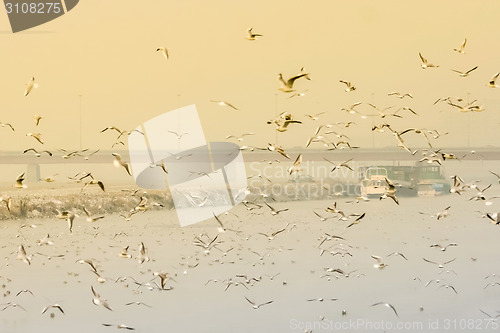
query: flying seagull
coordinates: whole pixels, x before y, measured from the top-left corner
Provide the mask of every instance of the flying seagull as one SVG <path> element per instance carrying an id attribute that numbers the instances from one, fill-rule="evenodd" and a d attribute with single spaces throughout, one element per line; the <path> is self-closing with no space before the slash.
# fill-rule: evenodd
<path id="1" fill-rule="evenodd" d="M 169 58 L 168 49 L 164 47 L 160 47 L 156 49 L 157 52 L 161 52 L 162 54 L 165 58 L 167 61 Z"/>

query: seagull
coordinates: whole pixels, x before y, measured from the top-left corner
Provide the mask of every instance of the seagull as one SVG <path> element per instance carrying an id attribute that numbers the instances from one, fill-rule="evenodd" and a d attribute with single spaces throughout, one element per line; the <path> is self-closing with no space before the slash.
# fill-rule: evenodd
<path id="1" fill-rule="evenodd" d="M 26 188 L 27 186 L 23 184 L 24 179 L 25 179 L 24 177 L 25 173 L 20 174 L 17 178 L 16 181 L 16 183 L 14 185 L 15 188 Z"/>
<path id="2" fill-rule="evenodd" d="M 19 246 L 17 259 L 23 261 L 29 265 L 31 264 L 31 260 L 30 256 L 27 255 L 25 249 L 23 245 L 22 244 Z"/>
<path id="3" fill-rule="evenodd" d="M 87 210 L 85 206 L 83 206 L 83 209 L 85 213 L 87 216 L 87 222 L 95 222 L 99 220 L 104 218 L 105 217 L 104 215 L 98 216 L 93 217 L 91 213 Z"/>
<path id="4" fill-rule="evenodd" d="M 310 118 L 310 119 L 314 121 L 314 120 L 318 120 L 319 119 L 318 116 L 325 113 L 326 112 L 322 112 L 312 115 L 306 114 L 304 115 Z"/>
<path id="5" fill-rule="evenodd" d="M 413 98 L 413 96 L 409 93 L 401 94 L 398 92 L 391 92 L 387 94 L 389 95 L 387 96 L 391 96 L 393 95 L 399 98 L 399 99 L 403 99 L 404 97 L 408 97 Z"/>
<path id="6" fill-rule="evenodd" d="M 37 244 L 38 246 L 47 245 L 53 245 L 53 242 L 49 240 L 50 236 L 48 233 L 44 238 L 37 240 Z"/>
<path id="7" fill-rule="evenodd" d="M 33 296 L 34 296 L 33 292 L 29 291 L 31 290 L 25 289 L 24 290 L 20 290 L 16 295 L 17 298 L 20 294 L 25 293 L 29 293 Z"/>
<path id="8" fill-rule="evenodd" d="M 135 328 L 122 324 L 117 324 L 119 325 L 113 324 L 103 323 L 102 325 L 107 327 L 116 326 L 116 328 L 120 329 L 135 330 Z"/>
<path id="9" fill-rule="evenodd" d="M 449 214 L 449 209 L 452 207 L 450 206 L 446 207 L 443 211 L 437 213 L 436 216 L 437 220 L 439 220 L 443 218 L 446 218 Z"/>
<path id="10" fill-rule="evenodd" d="M 162 54 L 165 58 L 167 61 L 169 58 L 168 49 L 164 47 L 160 47 L 156 49 L 156 52 L 161 52 Z"/>
<path id="11" fill-rule="evenodd" d="M 43 142 L 41 138 L 41 134 L 39 133 L 27 133 L 26 136 L 28 136 L 32 137 L 38 141 L 39 143 L 43 144 Z"/>
<path id="12" fill-rule="evenodd" d="M 289 168 L 288 167 L 287 173 L 288 171 L 289 175 L 293 175 L 294 173 L 298 173 L 301 171 L 302 155 L 303 154 L 299 154 L 296 159 L 293 165 Z"/>
<path id="13" fill-rule="evenodd" d="M 108 130 L 114 130 L 118 132 L 119 134 L 117 138 L 117 140 L 122 136 L 124 135 L 129 136 L 132 132 L 136 132 L 140 134 L 144 135 L 144 133 L 136 129 L 135 129 L 131 131 L 123 131 L 114 126 L 109 126 L 100 131 L 100 133 L 102 133 Z"/>
<path id="14" fill-rule="evenodd" d="M 158 277 L 160 278 L 160 282 L 161 290 L 169 290 L 173 287 L 165 288 L 166 282 L 168 279 L 172 279 L 173 280 L 172 278 L 168 276 L 168 273 L 158 272 L 154 272 L 153 275 Z"/>
<path id="15" fill-rule="evenodd" d="M 131 176 L 130 165 L 126 162 L 122 160 L 120 154 L 116 153 L 112 153 L 112 154 L 115 158 L 115 161 L 114 159 L 113 163 L 115 167 L 120 167 L 120 166 L 124 167 L 128 174 Z"/>
<path id="16" fill-rule="evenodd" d="M 294 120 L 292 114 L 291 114 L 287 112 L 282 112 L 277 118 L 273 120 L 267 121 L 267 124 L 275 124 L 276 126 L 276 130 L 280 132 L 284 132 L 286 131 L 289 124 L 294 123 L 302 124 L 302 122 L 297 120 Z"/>
<path id="17" fill-rule="evenodd" d="M 94 296 L 92 300 L 92 303 L 98 306 L 101 305 L 105 307 L 107 309 L 111 311 L 112 311 L 111 307 L 108 304 L 106 300 L 100 298 L 102 297 L 94 290 L 93 286 L 91 286 L 91 290 Z"/>
<path id="18" fill-rule="evenodd" d="M 379 303 L 375 303 L 370 306 L 372 306 L 383 305 L 393 310 L 393 311 L 398 318 L 400 316 L 398 315 L 396 310 L 394 306 L 388 303 L 382 302 L 377 302 Z"/>
<path id="19" fill-rule="evenodd" d="M 226 106 L 231 108 L 235 110 L 240 110 L 234 106 L 230 103 L 225 101 L 214 100 L 210 100 L 210 102 L 212 102 L 216 103 L 221 106 Z"/>
<path id="20" fill-rule="evenodd" d="M 10 127 L 12 131 L 15 131 L 13 126 L 9 123 L 4 123 L 0 122 L 0 126 L 2 127 L 6 127 L 6 126 Z"/>
<path id="21" fill-rule="evenodd" d="M 139 263 L 142 264 L 144 261 L 149 262 L 150 258 L 146 255 L 146 249 L 143 242 L 141 242 L 139 247 L 139 251 L 140 253 L 138 257 L 137 258 Z"/>
<path id="22" fill-rule="evenodd" d="M 333 218 L 333 216 L 325 217 L 321 215 L 314 211 L 312 212 L 319 218 L 321 222 L 324 222 L 331 218 Z M 326 241 L 326 238 L 325 239 Z"/>
<path id="23" fill-rule="evenodd" d="M 343 90 L 346 92 L 348 92 L 356 90 L 356 87 L 355 86 L 351 84 L 351 82 L 340 80 L 339 81 L 339 82 L 345 84 L 346 86 L 347 87 Z"/>
<path id="24" fill-rule="evenodd" d="M 286 154 L 285 150 L 281 147 L 271 143 L 268 143 L 268 147 L 264 149 L 271 151 L 275 151 L 282 155 L 283 156 L 288 159 L 290 159 L 290 157 Z"/>
<path id="25" fill-rule="evenodd" d="M 86 182 L 81 190 L 81 192 L 89 185 L 98 185 L 100 189 L 104 192 L 105 192 L 105 188 L 103 183 L 101 182 L 103 181 L 95 180 L 93 179 L 92 181 Z"/>
<path id="26" fill-rule="evenodd" d="M 68 224 L 68 228 L 71 234 L 72 234 L 72 231 L 74 219 L 76 216 L 76 214 L 70 212 L 67 216 L 66 220 Z"/>
<path id="27" fill-rule="evenodd" d="M 333 162 L 325 158 L 323 158 L 323 159 L 331 164 L 335 165 L 334 166 L 331 171 L 332 172 L 337 169 L 338 169 L 342 167 L 349 169 L 350 171 L 354 171 L 347 163 L 351 161 L 352 161 L 353 158 L 350 159 L 340 164 L 336 164 Z"/>
<path id="28" fill-rule="evenodd" d="M 500 213 L 486 213 L 486 217 L 492 221 L 492 223 L 497 225 L 500 224 Z"/>
<path id="29" fill-rule="evenodd" d="M 248 36 L 244 38 L 246 38 L 248 40 L 252 41 L 256 40 L 256 37 L 260 37 L 264 36 L 260 34 L 256 34 L 252 32 L 253 28 L 252 26 L 251 28 L 247 29 L 247 32 Z"/>
<path id="30" fill-rule="evenodd" d="M 421 53 L 419 53 L 419 56 L 422 62 L 421 67 L 421 68 L 425 70 L 425 69 L 433 67 L 439 67 L 439 65 L 436 65 L 429 63 L 427 59 L 423 57 Z"/>
<path id="31" fill-rule="evenodd" d="M 35 83 L 35 78 L 33 77 L 32 76 L 26 84 L 26 88 L 24 94 L 24 96 L 28 96 L 30 92 L 31 92 L 33 88 L 37 88 L 38 87 L 38 83 Z"/>
<path id="32" fill-rule="evenodd" d="M 119 255 L 120 257 L 130 259 L 132 257 L 128 252 L 129 246 L 125 246 L 127 247 L 122 248 L 121 253 Z"/>
<path id="33" fill-rule="evenodd" d="M 444 268 L 444 264 L 445 265 L 452 262 L 456 260 L 456 258 L 453 259 L 440 264 L 441 263 L 437 263 L 429 260 L 425 258 L 423 258 L 423 260 L 429 263 L 433 263 L 432 264 L 438 265 L 439 268 Z"/>
<path id="34" fill-rule="evenodd" d="M 18 307 L 27 312 L 27 310 L 23 307 L 21 305 L 14 303 L 10 302 L 2 305 L 7 305 L 0 311 L 3 311 L 10 307 Z"/>
<path id="35" fill-rule="evenodd" d="M 485 196 L 484 196 L 483 192 L 488 189 L 493 185 L 491 184 L 490 184 L 482 190 L 478 188 L 480 187 L 475 186 L 475 190 L 476 189 L 478 193 L 470 198 L 469 201 L 472 200 L 478 201 L 479 200 L 486 200 Z"/>
<path id="36" fill-rule="evenodd" d="M 451 285 L 442 285 L 438 288 L 446 287 L 448 289 L 452 289 L 457 295 L 458 293 L 455 288 Z"/>
<path id="37" fill-rule="evenodd" d="M 341 108 L 341 111 L 344 111 L 351 114 L 356 114 L 354 113 L 360 114 L 359 112 L 355 110 L 355 106 L 356 107 L 362 104 L 362 102 L 358 102 L 353 104 L 347 109 L 345 108 Z"/>
<path id="38" fill-rule="evenodd" d="M 279 74 L 278 75 L 278 80 L 280 81 L 281 85 L 282 86 L 278 89 L 286 93 L 292 92 L 296 90 L 293 89 L 293 85 L 295 81 L 295 80 L 299 79 L 299 78 L 308 76 L 309 73 L 305 73 L 294 76 L 289 79 L 285 81 L 281 73 Z"/>
<path id="39" fill-rule="evenodd" d="M 243 138 L 246 136 L 255 135 L 255 133 L 253 133 L 249 132 L 251 133 L 246 133 L 242 134 L 238 137 L 233 135 L 229 135 L 225 137 L 226 140 L 232 138 L 234 138 L 239 142 L 243 141 Z"/>
<path id="40" fill-rule="evenodd" d="M 377 264 L 374 264 L 373 267 L 379 269 L 383 269 L 388 266 L 387 264 L 383 263 L 381 257 L 375 255 L 371 255 L 371 257 L 377 261 Z"/>
<path id="41" fill-rule="evenodd" d="M 467 77 L 470 73 L 478 68 L 478 66 L 475 66 L 475 67 L 465 72 L 463 72 L 456 70 L 453 69 L 451 70 L 459 74 L 460 77 Z"/>
<path id="42" fill-rule="evenodd" d="M 59 304 L 51 304 L 53 305 L 49 305 L 45 306 L 41 313 L 42 314 L 43 314 L 50 308 L 55 308 L 59 310 L 60 310 L 61 313 L 65 314 L 62 308 Z"/>
<path id="43" fill-rule="evenodd" d="M 448 247 L 453 246 L 458 246 L 458 244 L 456 243 L 450 243 L 445 246 L 444 247 L 439 244 L 433 244 L 429 246 L 431 247 L 438 248 L 442 251 L 445 252 Z"/>
<path id="44" fill-rule="evenodd" d="M 499 77 L 500 73 L 500 72 L 498 73 L 496 73 L 490 80 L 488 84 L 488 87 L 493 88 L 495 88 L 500 87 L 499 85 L 496 85 L 496 79 Z"/>
<path id="45" fill-rule="evenodd" d="M 86 263 L 87 264 L 91 267 L 94 272 L 97 272 L 97 270 L 92 260 L 88 259 L 80 259 L 76 261 L 76 263 L 80 263 L 82 264 Z"/>
<path id="46" fill-rule="evenodd" d="M 138 305 L 143 305 L 147 307 L 152 308 L 151 306 L 142 302 L 136 301 L 137 302 L 132 302 L 124 304 L 127 306 L 134 304 L 140 306 Z"/>
<path id="47" fill-rule="evenodd" d="M 360 223 L 360 220 L 364 218 L 366 214 L 367 213 L 364 213 L 358 217 L 350 224 L 345 228 L 348 228 L 356 224 Z"/>
<path id="48" fill-rule="evenodd" d="M 38 115 L 34 115 L 33 117 L 35 120 L 35 126 L 38 126 L 40 121 L 43 117 Z"/>
<path id="49" fill-rule="evenodd" d="M 399 203 L 398 199 L 395 194 L 396 190 L 396 188 L 394 184 L 386 177 L 385 176 L 385 180 L 388 186 L 385 190 L 381 197 L 380 195 L 379 201 L 380 200 L 390 197 L 389 198 L 393 199 L 394 202 L 399 205 Z"/>
<path id="50" fill-rule="evenodd" d="M 45 150 L 40 152 L 39 153 L 36 149 L 32 148 L 28 148 L 23 151 L 23 154 L 28 153 L 26 152 L 32 151 L 34 152 L 36 157 L 40 157 L 42 153 L 45 153 L 50 156 L 54 156 L 53 155 L 50 151 Z"/>
<path id="51" fill-rule="evenodd" d="M 465 48 L 467 41 L 466 37 L 463 42 L 461 44 L 458 49 L 454 48 L 453 50 L 461 54 L 465 54 Z"/>
<path id="52" fill-rule="evenodd" d="M 184 133 L 180 134 L 176 132 L 168 130 L 170 131 L 167 132 L 174 134 L 176 136 L 177 140 L 181 140 L 183 138 L 181 137 L 190 133 Z"/>
<path id="53" fill-rule="evenodd" d="M 387 256 L 397 255 L 401 256 L 403 259 L 408 260 L 402 253 L 398 252 L 394 252 L 392 253 L 391 253 Z"/>
<path id="54" fill-rule="evenodd" d="M 274 232 L 270 235 L 268 235 L 264 233 L 257 233 L 264 236 L 268 238 L 269 241 L 273 240 L 278 234 L 286 230 L 285 228 L 279 230 L 275 232 Z"/>
<path id="55" fill-rule="evenodd" d="M 261 304 L 257 304 L 254 302 L 250 300 L 245 296 L 245 299 L 252 305 L 253 309 L 257 309 L 261 307 L 262 306 L 269 304 L 271 304 L 273 301 L 272 300 Z"/>
<path id="56" fill-rule="evenodd" d="M 497 180 L 500 185 L 500 175 L 494 172 L 490 171 L 489 172 L 497 177 Z"/>
<path id="57" fill-rule="evenodd" d="M 266 202 L 264 202 L 267 207 L 271 210 L 271 214 L 274 216 L 277 215 L 281 212 L 288 211 L 288 208 L 278 210 L 271 206 Z"/>

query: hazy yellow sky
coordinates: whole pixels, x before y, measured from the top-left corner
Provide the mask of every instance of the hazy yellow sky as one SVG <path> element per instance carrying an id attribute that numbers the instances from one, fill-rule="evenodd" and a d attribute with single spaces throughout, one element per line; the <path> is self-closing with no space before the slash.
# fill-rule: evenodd
<path id="1" fill-rule="evenodd" d="M 28 132 L 41 132 L 48 148 L 79 148 L 79 95 L 83 95 L 83 147 L 109 149 L 115 136 L 109 133 L 98 133 L 106 126 L 113 125 L 125 129 L 133 129 L 141 122 L 180 106 L 196 103 L 208 141 L 223 140 L 226 135 L 254 131 L 258 136 L 245 138 L 244 144 L 262 146 L 275 141 L 276 131 L 265 122 L 275 117 L 276 112 L 288 111 L 305 123 L 278 135 L 279 143 L 286 147 L 303 146 L 320 123 L 353 120 L 358 125 L 339 130 L 349 136 L 353 145 L 372 147 L 371 125 L 388 121 L 398 130 L 418 126 L 451 133 L 435 143 L 436 147 L 467 146 L 467 121 L 471 121 L 471 146 L 498 145 L 500 88 L 492 89 L 485 86 L 490 78 L 500 70 L 500 48 L 498 41 L 500 1 L 420 1 L 416 2 L 396 1 L 252 1 L 175 1 L 84 0 L 64 16 L 28 31 L 11 34 L 6 12 L 0 12 L 1 74 L 0 121 L 13 123 L 16 133 L 0 127 L 0 150 L 21 150 L 29 146 L 40 147 L 33 139 L 23 136 Z M 372 102 L 378 106 L 412 107 L 420 116 L 403 113 L 404 119 L 370 117 L 365 119 L 339 111 L 355 102 Z M 433 106 L 435 99 L 446 96 L 458 96 L 478 100 L 487 110 L 481 113 L 461 113 L 444 103 Z M 312 81 L 298 80 L 295 87 L 300 91 L 307 90 L 306 96 L 293 98 L 279 90 L 278 72 L 287 77 L 297 74 L 303 65 L 311 74 Z M 374 133 L 375 147 L 396 144 L 390 133 Z M 23 97 L 24 85 L 32 75 L 40 85 L 27 97 Z M 402 101 L 386 95 L 390 91 L 409 92 L 416 98 Z M 441 67 L 421 70 L 418 52 Z M 256 41 L 249 41 L 244 38 L 249 27 L 265 36 Z M 229 101 L 241 110 L 237 111 L 210 103 L 211 99 Z M 461 78 L 450 69 L 467 70 L 477 65 L 478 69 L 466 78 Z M 358 89 L 347 94 L 339 80 L 351 81 Z M 166 61 L 155 49 L 161 46 L 169 48 L 170 60 Z M 465 38 L 469 41 L 464 55 L 453 52 Z M 420 137 L 412 136 L 407 139 L 412 145 L 425 146 Z M 34 127 L 33 114 L 44 116 L 38 129 Z M 323 113 L 319 120 L 311 121 L 304 114 Z M 361 105 L 358 110 L 365 113 L 373 112 L 369 105 Z"/>

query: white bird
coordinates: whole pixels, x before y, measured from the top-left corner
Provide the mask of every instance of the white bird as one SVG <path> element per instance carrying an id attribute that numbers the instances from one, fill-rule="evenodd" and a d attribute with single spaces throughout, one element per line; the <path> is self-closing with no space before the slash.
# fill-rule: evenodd
<path id="1" fill-rule="evenodd" d="M 398 318 L 400 316 L 398 315 L 396 310 L 394 306 L 388 303 L 382 302 L 377 302 L 379 303 L 375 303 L 370 306 L 372 306 L 383 305 L 393 310 L 393 311 Z"/>
<path id="2" fill-rule="evenodd" d="M 26 253 L 24 246 L 22 244 L 19 246 L 17 259 L 23 261 L 29 265 L 30 265 L 31 258 Z"/>
<path id="3" fill-rule="evenodd" d="M 452 49 L 455 51 L 461 54 L 465 54 L 465 48 L 467 41 L 466 37 L 463 42 L 461 44 L 458 49 L 456 48 Z"/>
<path id="4" fill-rule="evenodd" d="M 130 165 L 126 162 L 122 160 L 120 154 L 116 153 L 112 153 L 112 154 L 115 158 L 115 161 L 114 159 L 113 163 L 115 167 L 120 167 L 120 166 L 124 167 L 128 174 L 131 176 Z"/>
<path id="5" fill-rule="evenodd" d="M 453 69 L 451 70 L 459 74 L 460 77 L 467 77 L 470 73 L 478 68 L 478 66 L 475 66 L 475 67 L 465 72 L 463 72 L 456 70 Z"/>
<path id="6" fill-rule="evenodd" d="M 150 258 L 146 255 L 146 249 L 143 242 L 141 242 L 139 247 L 139 251 L 140 253 L 138 257 L 137 258 L 139 263 L 141 263 L 141 264 L 146 261 L 147 262 L 149 262 Z"/>
<path id="7" fill-rule="evenodd" d="M 37 88 L 38 87 L 38 83 L 35 83 L 35 78 L 33 77 L 32 76 L 26 84 L 26 88 L 24 94 L 24 96 L 28 96 L 30 92 L 31 92 L 33 88 Z"/>
<path id="8" fill-rule="evenodd" d="M 450 243 L 445 246 L 441 246 L 440 244 L 433 244 L 429 246 L 431 247 L 438 248 L 442 251 L 445 252 L 448 247 L 453 246 L 458 246 L 458 244 L 456 243 Z"/>
<path id="9" fill-rule="evenodd" d="M 272 300 L 264 303 L 258 304 L 257 304 L 253 301 L 252 301 L 245 296 L 245 299 L 252 305 L 253 309 L 257 309 L 264 305 L 271 304 L 273 301 Z"/>
<path id="10" fill-rule="evenodd" d="M 387 186 L 383 194 L 381 195 L 379 199 L 384 199 L 389 197 L 389 198 L 393 199 L 394 202 L 399 205 L 399 203 L 398 199 L 395 194 L 396 190 L 394 183 L 392 183 L 389 179 L 385 178 L 385 180 L 387 184 Z"/>
<path id="11" fill-rule="evenodd" d="M 347 87 L 343 90 L 346 92 L 348 92 L 356 90 L 356 87 L 355 86 L 351 84 L 351 82 L 340 80 L 339 81 L 340 83 L 344 83 L 346 86 Z"/>
<path id="12" fill-rule="evenodd" d="M 116 328 L 121 329 L 131 330 L 135 330 L 135 328 L 122 324 L 115 324 L 103 323 L 102 325 L 106 327 L 116 326 Z"/>
<path id="13" fill-rule="evenodd" d="M 456 260 L 456 258 L 453 259 L 445 262 L 443 263 L 437 263 L 429 260 L 425 258 L 423 258 L 423 260 L 429 263 L 431 263 L 437 265 L 438 265 L 439 268 L 444 268 L 444 264 L 445 265 L 452 262 Z"/>
<path id="14" fill-rule="evenodd" d="M 289 168 L 288 167 L 287 173 L 288 171 L 289 175 L 294 175 L 292 174 L 298 173 L 301 171 L 302 155 L 303 154 L 299 154 L 296 159 L 293 165 Z"/>
<path id="15" fill-rule="evenodd" d="M 382 258 L 380 256 L 372 255 L 370 256 L 377 261 L 377 264 L 374 264 L 373 267 L 379 269 L 383 269 L 387 266 L 388 266 L 387 264 L 383 263 Z"/>
<path id="16" fill-rule="evenodd" d="M 403 99 L 404 97 L 408 97 L 413 98 L 413 96 L 409 93 L 401 94 L 398 92 L 390 92 L 392 93 L 388 93 L 388 96 L 392 96 L 393 95 L 399 98 L 399 99 Z"/>
<path id="17" fill-rule="evenodd" d="M 235 110 L 240 110 L 234 106 L 230 103 L 225 101 L 214 100 L 210 100 L 210 102 L 212 102 L 216 103 L 221 106 L 226 106 L 231 108 Z"/>
<path id="18" fill-rule="evenodd" d="M 34 115 L 33 117 L 35 120 L 35 126 L 38 126 L 40 121 L 43 117 L 38 115 Z"/>
<path id="19" fill-rule="evenodd" d="M 24 179 L 25 179 L 24 177 L 25 173 L 20 174 L 17 178 L 16 181 L 16 183 L 14 185 L 15 188 L 26 188 L 27 186 L 23 184 Z"/>
<path id="20" fill-rule="evenodd" d="M 93 286 L 91 286 L 91 290 L 94 296 L 92 300 L 93 304 L 97 305 L 97 306 L 101 305 L 107 309 L 111 311 L 112 311 L 111 307 L 110 307 L 105 299 L 102 299 L 100 295 L 94 290 Z"/>
<path id="21" fill-rule="evenodd" d="M 157 52 L 161 52 L 162 54 L 165 58 L 167 61 L 169 58 L 168 49 L 164 47 L 160 47 L 156 49 Z"/>
<path id="22" fill-rule="evenodd" d="M 41 138 L 41 134 L 39 133 L 27 133 L 26 136 L 32 137 L 38 141 L 39 143 L 43 144 L 43 142 Z"/>
<path id="23" fill-rule="evenodd" d="M 104 215 L 96 216 L 92 216 L 92 215 L 87 209 L 84 205 L 83 208 L 83 209 L 85 213 L 87 216 L 87 222 L 95 222 L 99 220 L 104 218 L 105 217 Z"/>
<path id="24" fill-rule="evenodd" d="M 41 313 L 42 314 L 44 314 L 49 308 L 53 308 L 58 309 L 61 313 L 65 314 L 62 308 L 59 304 L 51 304 L 53 305 L 49 305 L 45 306 Z"/>
<path id="25" fill-rule="evenodd" d="M 433 67 L 439 67 L 439 65 L 435 65 L 431 63 L 429 63 L 427 59 L 423 57 L 421 53 L 419 53 L 419 56 L 422 62 L 421 67 L 421 68 L 425 70 L 425 69 Z"/>
<path id="26" fill-rule="evenodd" d="M 500 72 L 498 73 L 496 73 L 490 80 L 488 84 L 489 87 L 491 88 L 495 88 L 500 87 L 499 85 L 496 85 L 496 81 L 500 74 Z"/>
<path id="27" fill-rule="evenodd" d="M 256 40 L 256 37 L 261 37 L 264 35 L 254 33 L 252 32 L 253 28 L 252 26 L 251 28 L 247 29 L 247 34 L 249 35 L 245 38 L 248 40 L 252 41 Z"/>
<path id="28" fill-rule="evenodd" d="M 292 92 L 296 90 L 293 89 L 293 85 L 296 80 L 302 77 L 307 77 L 309 73 L 305 73 L 294 76 L 285 81 L 281 73 L 279 74 L 278 75 L 278 80 L 280 81 L 281 85 L 282 86 L 278 89 L 286 93 Z"/>

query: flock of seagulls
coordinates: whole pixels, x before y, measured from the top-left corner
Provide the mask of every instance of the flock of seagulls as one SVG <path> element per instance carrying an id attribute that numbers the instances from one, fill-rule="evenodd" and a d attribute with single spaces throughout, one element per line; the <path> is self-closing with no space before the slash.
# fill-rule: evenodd
<path id="1" fill-rule="evenodd" d="M 287 241 L 298 233 L 313 232 L 306 226 L 310 221 L 300 224 L 293 216 L 295 208 L 291 203 L 288 207 L 272 194 L 249 187 L 246 191 L 247 197 L 239 208 L 248 216 L 243 216 L 228 212 L 220 215 L 213 214 L 212 228 L 193 236 L 188 243 L 190 254 L 183 257 L 179 265 L 183 267 L 181 275 L 186 276 L 202 265 L 235 265 L 239 261 L 247 261 L 248 267 L 266 267 L 265 274 L 236 273 L 226 278 L 209 279 L 204 285 L 207 289 L 222 282 L 221 292 L 243 292 L 240 303 L 262 312 L 280 302 L 266 298 L 255 300 L 248 294 L 262 284 L 279 282 L 279 287 L 288 288 L 289 281 L 284 280 L 285 272 L 275 272 L 273 257 L 283 256 L 287 253 L 294 254 L 296 244 Z M 370 212 L 342 210 L 336 201 L 321 211 L 311 210 L 310 220 L 326 226 L 329 232 L 322 232 L 314 249 L 319 251 L 319 258 L 329 258 L 329 267 L 322 268 L 318 280 L 335 281 L 341 279 L 365 278 L 369 275 L 389 271 L 393 265 L 414 259 L 398 251 L 391 252 L 385 257 L 373 254 L 366 258 L 374 261 L 373 269 L 362 271 L 364 267 L 350 271 L 344 267 L 333 266 L 339 260 L 348 267 L 350 257 L 358 256 L 359 248 L 348 244 L 346 238 L 370 223 Z M 419 150 L 410 148 L 404 140 L 411 135 L 417 137 L 429 148 L 420 150 L 422 155 L 418 163 L 441 165 L 460 159 L 453 153 L 434 148 L 438 139 L 449 133 L 433 128 L 401 128 L 389 123 L 389 119 L 403 119 L 420 115 L 407 105 L 397 109 L 394 105 L 380 107 L 371 103 L 357 102 L 339 110 L 350 116 L 365 119 L 369 117 L 382 123 L 372 126 L 371 131 L 379 133 L 389 132 L 394 138 L 394 146 L 416 156 Z M 355 157 L 342 161 L 334 161 L 330 152 L 337 150 L 353 151 L 358 148 L 343 131 L 358 124 L 354 121 L 323 123 L 329 112 L 307 113 L 304 119 L 284 110 L 273 119 L 266 121 L 277 133 L 297 132 L 305 122 L 319 124 L 314 132 L 309 134 L 303 149 L 324 146 L 323 162 L 328 164 L 331 173 L 341 170 L 355 172 L 352 163 Z M 82 264 L 95 275 L 98 285 L 131 281 L 138 295 L 147 291 L 169 292 L 177 289 L 169 282 L 178 283 L 178 276 L 152 267 L 156 262 L 143 241 L 134 249 L 123 241 L 114 255 L 116 260 L 134 260 L 143 275 L 149 275 L 150 279 L 139 282 L 139 278 L 130 276 L 111 278 L 103 275 L 102 261 L 86 258 L 76 260 L 75 264 Z M 102 237 L 98 227 L 108 219 L 107 215 L 82 206 L 69 209 L 58 207 L 54 218 L 66 221 L 68 237 L 79 237 L 81 230 L 79 220 L 81 213 L 93 229 L 92 238 Z M 306 154 L 290 155 L 277 143 L 269 142 L 267 147 L 241 146 L 242 150 L 258 150 L 270 152 L 276 159 L 265 163 L 287 163 L 286 174 L 295 180 L 303 173 Z M 32 251 L 33 247 L 54 247 L 59 237 L 52 237 L 47 233 L 43 238 L 35 240 L 18 235 L 25 242 L 17 247 L 17 260 L 31 266 L 43 256 L 47 258 L 47 266 L 52 258 L 64 258 L 65 254 L 47 255 Z M 477 204 L 484 202 L 489 207 L 497 196 L 487 196 L 493 184 L 479 186 L 477 181 L 467 183 L 459 176 L 455 174 L 449 195 L 465 196 L 466 192 L 474 192 L 467 200 Z M 162 209 L 166 205 L 154 201 L 138 189 L 122 195 L 134 198 L 135 204 L 119 214 L 127 224 L 138 214 L 144 214 L 153 208 Z M 286 79 L 278 73 L 279 91 L 292 97 L 303 97 L 306 92 L 297 92 L 297 81 L 311 80 L 311 75 L 303 66 L 297 74 Z M 108 194 L 106 185 L 90 172 L 84 171 L 67 177 L 69 182 L 82 184 L 80 195 L 89 195 L 83 191 L 94 185 L 99 195 Z M 376 201 L 380 204 L 387 199 L 391 207 L 405 206 L 399 195 L 401 185 L 387 175 L 383 180 L 383 192 Z M 461 97 L 443 97 L 433 104 L 444 103 L 462 112 L 482 112 L 486 109 L 475 101 L 465 103 Z M 29 132 L 24 135 L 39 146 L 25 149 L 21 153 L 38 157 L 53 158 L 56 154 L 38 147 L 45 144 L 41 133 Z M 90 284 L 88 297 L 93 305 L 106 311 L 116 311 L 115 302 L 110 302 L 97 291 L 102 289 Z M 115 126 L 107 126 L 96 135 L 117 134 L 111 147 L 125 144 L 122 140 L 134 132 L 145 135 L 137 130 L 123 130 Z M 59 148 L 63 159 L 80 157 L 87 161 L 100 150 L 90 152 L 86 149 L 70 150 Z M 119 153 L 112 152 L 112 163 L 130 178 L 133 174 L 130 165 Z M 436 219 L 435 223 L 444 223 L 453 218 L 452 205 L 436 213 L 417 212 Z M 265 230 L 254 232 L 242 231 L 244 222 L 254 218 L 266 219 Z M 448 274 L 455 271 L 443 269 L 454 263 L 457 258 L 443 260 L 421 257 L 423 261 Z M 52 316 L 70 314 L 66 306 L 51 302 L 41 310 L 41 315 L 48 313 Z M 192 192 L 187 199 L 195 207 L 211 206 L 211 198 Z M 457 296 L 460 289 L 439 279 L 431 279 L 423 288 L 436 284 Z M 384 306 L 396 317 L 401 317 L 392 303 L 381 301 L 366 305 L 367 310 Z M 427 246 L 443 253 L 459 246 L 458 242 L 442 242 Z M 414 100 L 412 93 L 393 91 L 386 94 L 394 101 Z M 500 212 L 478 212 L 493 225 L 500 225 Z M 236 135 L 226 135 L 225 140 L 246 141 L 256 136 L 253 131 Z M 20 203 L 2 195 L 0 201 L 9 214 Z M 249 28 L 244 39 L 257 43 L 264 35 Z M 13 187 L 21 192 L 26 188 L 24 171 L 15 180 Z M 28 310 L 24 307 L 11 301 L 2 305 L 2 311 Z M 440 68 L 419 53 L 422 70 Z M 349 81 L 339 80 L 346 93 L 355 94 L 356 86 Z M 219 106 L 236 111 L 241 110 L 225 100 L 209 100 Z M 324 296 L 304 299 L 308 302 L 321 303 L 341 299 Z M 24 96 L 28 96 L 38 85 L 32 76 L 26 84 Z M 247 177 L 270 185 L 274 182 L 263 174 Z M 480 66 L 475 66 L 465 71 L 451 70 L 465 79 Z M 130 330 L 136 330 L 130 325 L 102 323 L 102 326 Z M 155 50 L 170 62 L 169 50 L 165 47 L 159 47 Z M 149 308 L 153 307 L 141 301 L 133 301 L 123 305 Z M 350 204 L 355 205 L 370 201 L 368 197 L 359 196 Z M 500 73 L 496 73 L 486 86 L 497 89 L 496 81 Z M 191 133 L 169 132 L 180 141 Z M 465 55 L 467 39 L 454 52 Z M 113 235 L 112 240 L 129 237 L 123 230 Z M 173 159 L 179 160 L 190 155 L 169 153 Z M 203 172 L 189 171 L 192 176 L 211 176 Z M 487 284 L 484 289 L 492 289 L 500 283 L 496 281 Z M 34 115 L 35 127 L 39 126 L 42 116 Z M 10 123 L 0 123 L 1 126 L 16 132 Z M 26 293 L 33 294 L 29 289 L 22 289 L 16 296 Z M 500 174 L 489 171 L 500 183 Z M 334 235 L 331 230 L 342 230 L 342 235 Z M 160 167 L 168 173 L 163 163 L 151 167 Z M 54 182 L 53 177 L 46 177 L 45 182 Z M 347 317 L 347 310 L 342 308 L 341 315 Z M 361 110 L 365 106 L 370 108 L 365 114 Z M 310 271 L 315 278 L 317 271 Z M 183 237 L 191 233 L 185 230 Z M 490 314 L 480 311 L 491 318 Z"/>

